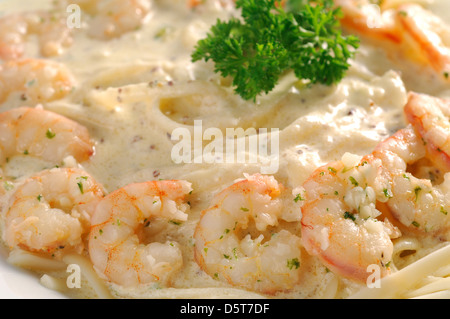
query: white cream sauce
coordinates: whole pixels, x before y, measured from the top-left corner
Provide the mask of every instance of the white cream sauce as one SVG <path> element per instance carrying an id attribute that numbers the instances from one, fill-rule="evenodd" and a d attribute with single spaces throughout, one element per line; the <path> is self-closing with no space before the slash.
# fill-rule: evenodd
<path id="1" fill-rule="evenodd" d="M 86 32 L 90 17 L 82 12 L 83 27 L 73 31 L 74 43 L 66 52 L 55 60 L 62 62 L 72 71 L 77 83 L 75 91 L 62 100 L 44 104 L 45 108 L 67 116 L 87 126 L 96 144 L 93 159 L 81 165 L 110 191 L 132 182 L 162 179 L 185 179 L 193 184 L 189 220 L 184 224 L 171 229 L 169 235 L 179 241 L 183 247 L 185 266 L 174 282 L 174 288 L 131 290 L 115 287 L 115 291 L 122 297 L 255 297 L 253 293 L 237 290 L 213 289 L 228 286 L 209 277 L 199 269 L 192 256 L 192 235 L 202 209 L 206 208 L 213 195 L 247 173 L 259 173 L 260 167 L 256 164 L 175 164 L 170 155 L 175 142 L 169 136 L 177 126 L 192 129 L 193 120 L 203 120 L 203 129 L 213 126 L 222 130 L 233 127 L 279 129 L 279 169 L 274 176 L 289 189 L 299 186 L 317 166 L 340 158 L 346 152 L 362 155 L 369 153 L 382 140 L 405 125 L 402 108 L 406 100 L 407 91 L 411 89 L 427 92 L 435 92 L 437 87 L 431 77 L 415 75 L 411 67 L 394 65 L 381 50 L 362 44 L 346 77 L 336 86 L 304 86 L 289 73 L 271 94 L 259 98 L 257 103 L 246 102 L 234 95 L 227 81 L 214 74 L 211 63 L 191 63 L 190 55 L 196 42 L 203 37 L 217 18 L 226 19 L 232 12 L 210 5 L 194 11 L 184 7 L 184 1 L 163 0 L 154 2 L 151 15 L 144 26 L 119 38 L 106 41 L 91 39 Z M 277 297 L 302 298 L 328 297 L 325 292 L 340 290 L 334 297 L 346 296 L 354 288 L 352 284 L 330 273 L 314 259 L 306 257 L 304 263 L 308 269 L 298 290 Z M 3 167 L 6 175 L 21 177 L 46 164 L 18 157 Z M 0 8 L 2 13 L 51 7 L 51 1 L 28 1 L 1 1 Z M 0 105 L 1 111 L 23 104 L 18 95 L 11 94 L 7 102 Z M 450 13 L 449 1 L 442 0 L 431 5 L 438 13 Z M 36 44 L 30 39 L 27 55 L 37 56 Z M 449 92 L 439 88 L 438 93 L 443 96 L 450 96 Z"/>

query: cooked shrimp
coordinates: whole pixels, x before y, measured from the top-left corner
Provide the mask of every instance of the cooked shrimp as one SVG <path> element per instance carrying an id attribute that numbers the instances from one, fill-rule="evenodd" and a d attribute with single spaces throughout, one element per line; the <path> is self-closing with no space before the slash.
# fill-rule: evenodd
<path id="1" fill-rule="evenodd" d="M 286 229 L 278 230 L 283 222 L 293 222 L 298 226 L 301 215 L 299 208 L 295 209 L 295 201 L 291 198 L 287 199 L 291 206 L 285 206 L 285 198 L 284 189 L 273 177 L 255 174 L 235 183 L 216 195 L 210 207 L 203 212 L 194 234 L 195 242 L 195 257 L 197 262 L 204 271 L 215 279 L 226 281 L 232 285 L 264 293 L 274 293 L 291 289 L 299 282 L 301 273 L 301 246 L 299 237 Z"/>
<path id="2" fill-rule="evenodd" d="M 450 26 L 434 14 L 418 5 L 402 5 L 397 10 L 397 16 L 400 23 L 405 32 L 405 46 L 407 55 L 418 61 L 423 61 L 426 65 L 430 65 L 443 79 L 449 79 L 450 67 Z"/>
<path id="3" fill-rule="evenodd" d="M 153 236 L 146 233 L 148 226 L 161 221 L 177 223 L 186 221 L 188 217 L 186 213 L 189 205 L 184 202 L 186 196 L 191 190 L 191 184 L 185 181 L 162 180 L 131 184 L 117 190 L 106 196 L 99 204 L 91 220 L 91 228 L 89 244 L 89 254 L 95 268 L 99 275 L 111 282 L 124 286 L 136 286 L 142 284 L 155 284 L 168 285 L 173 275 L 182 267 L 183 261 L 182 254 L 177 242 L 169 240 L 163 243 L 154 241 Z"/>
<path id="4" fill-rule="evenodd" d="M 139 29 L 145 22 L 151 11 L 151 0 L 97 0 L 93 1 L 79 0 L 69 2 L 78 4 L 86 12 L 92 16 L 88 30 L 89 35 L 95 38 L 106 40 L 118 37 L 128 32 Z"/>
<path id="5" fill-rule="evenodd" d="M 379 220 L 381 213 L 376 207 L 376 201 L 386 202 L 388 198 L 389 177 L 383 168 L 381 160 L 369 155 L 362 158 L 353 155 L 345 154 L 342 159 L 319 168 L 309 177 L 303 185 L 305 191 L 302 209 L 302 241 L 305 248 L 310 254 L 316 256 L 331 270 L 345 277 L 364 283 L 372 273 L 372 267 L 377 266 L 382 277 L 390 273 L 390 264 L 393 253 L 393 244 L 391 239 L 399 236 L 399 231 L 387 220 Z"/>
<path id="6" fill-rule="evenodd" d="M 400 52 L 412 61 L 428 66 L 435 70 L 443 80 L 448 80 L 450 71 L 450 27 L 438 17 L 431 12 L 416 4 L 403 4 L 395 6 L 386 5 L 378 6 L 367 0 L 338 0 L 334 2 L 343 9 L 344 15 L 341 22 L 345 27 L 360 34 L 364 38 L 375 41 L 393 52 Z"/>
<path id="7" fill-rule="evenodd" d="M 330 164 L 317 170 L 304 185 L 306 192 L 306 200 L 303 207 L 302 236 L 305 248 L 311 253 L 318 256 L 329 268 L 348 277 L 363 280 L 369 275 L 365 271 L 370 264 L 388 265 L 392 255 L 392 244 L 390 239 L 399 235 L 399 230 L 395 228 L 386 219 L 383 223 L 375 219 L 382 214 L 376 208 L 377 202 L 385 203 L 393 217 L 410 231 L 435 236 L 444 240 L 450 240 L 450 218 L 447 214 L 450 210 L 450 173 L 445 174 L 441 183 L 436 186 L 430 178 L 418 177 L 409 171 L 410 167 L 420 168 L 429 160 L 442 163 L 443 173 L 448 172 L 447 139 L 449 105 L 447 101 L 420 94 L 410 93 L 405 112 L 409 121 L 413 123 L 379 144 L 372 153 L 353 165 L 343 165 L 342 161 Z M 368 223 L 371 230 L 377 224 L 378 233 L 367 233 L 367 229 L 360 227 Z M 388 269 L 384 267 L 381 275 L 387 275 Z"/>
<path id="8" fill-rule="evenodd" d="M 0 18 L 0 59 L 7 60 L 20 58 L 25 54 L 26 41 L 29 35 L 36 35 L 39 43 L 40 53 L 43 57 L 51 57 L 61 55 L 65 48 L 69 47 L 72 43 L 71 32 L 67 25 L 66 20 L 62 15 L 60 16 L 55 12 L 27 12 L 8 15 Z"/>
<path id="9" fill-rule="evenodd" d="M 103 197 L 102 187 L 85 171 L 75 168 L 53 168 L 42 172 L 27 179 L 15 188 L 8 202 L 8 206 L 2 215 L 4 223 L 3 239 L 11 249 L 16 247 L 57 257 L 68 251 L 82 252 L 84 245 L 84 241 L 90 226 L 90 218 L 97 204 Z"/>
<path id="10" fill-rule="evenodd" d="M 89 159 L 94 151 L 94 145 L 90 138 L 88 130 L 83 126 L 63 116 L 52 112 L 37 108 L 20 107 L 1 113 L 0 114 L 0 163 L 5 163 L 11 157 L 17 155 L 26 155 L 39 157 L 45 160 L 58 165 L 68 156 L 73 156 L 79 163 Z"/>
<path id="11" fill-rule="evenodd" d="M 27 32 L 27 23 L 17 15 L 10 15 L 12 16 L 7 16 L 0 19 L 0 58 L 4 60 L 15 59 L 20 58 L 24 53 L 25 47 L 24 38 Z"/>
<path id="12" fill-rule="evenodd" d="M 427 95 L 410 92 L 408 97 L 408 101 L 404 108 L 405 114 L 408 120 L 422 138 L 428 152 L 427 156 L 441 171 L 445 172 L 450 171 L 450 101 Z"/>
<path id="13" fill-rule="evenodd" d="M 402 40 L 402 33 L 400 32 L 398 24 L 396 23 L 394 10 L 385 10 L 381 11 L 380 7 L 374 4 L 369 0 L 335 0 L 335 4 L 340 7 L 344 15 L 341 20 L 343 26 L 364 36 L 369 39 L 381 40 L 381 41 L 386 42 L 386 41 L 399 44 Z"/>
<path id="14" fill-rule="evenodd" d="M 210 1 L 196 0 L 175 0 L 167 1 L 167 0 L 163 2 L 167 2 L 170 4 L 174 6 L 182 7 L 183 4 L 186 3 L 188 8 L 193 9 L 202 6 L 209 8 L 213 8 L 218 10 L 222 10 L 225 8 L 231 8 L 235 7 L 235 0 L 214 0 Z"/>
<path id="15" fill-rule="evenodd" d="M 12 60 L 0 65 L 0 103 L 3 103 L 11 93 L 21 93 L 20 99 L 29 103 L 34 104 L 56 100 L 65 97 L 74 88 L 74 80 L 69 70 L 63 65 L 49 60 L 31 59 L 26 59 L 22 60 Z"/>
<path id="16" fill-rule="evenodd" d="M 389 195 L 389 199 L 386 203 L 392 215 L 411 231 L 434 236 L 444 240 L 450 240 L 450 217 L 448 213 L 450 210 L 450 173 L 446 173 L 442 183 L 438 185 L 434 185 L 430 179 L 424 178 L 419 178 L 407 171 L 407 167 L 425 158 L 427 154 L 424 143 L 421 137 L 410 124 L 408 127 L 399 131 L 385 141 L 379 144 L 373 154 L 382 160 L 383 166 L 389 173 L 390 185 L 386 188 Z"/>

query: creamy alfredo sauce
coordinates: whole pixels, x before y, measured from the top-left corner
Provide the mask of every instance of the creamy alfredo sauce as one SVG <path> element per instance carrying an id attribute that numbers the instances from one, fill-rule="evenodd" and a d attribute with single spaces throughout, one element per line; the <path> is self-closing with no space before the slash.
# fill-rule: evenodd
<path id="1" fill-rule="evenodd" d="M 370 153 L 377 144 L 398 129 L 405 126 L 402 109 L 409 89 L 436 93 L 437 83 L 422 70 L 423 76 L 413 76 L 412 66 L 396 65 L 389 60 L 382 50 L 362 44 L 346 76 L 338 85 L 330 87 L 319 85 L 309 87 L 288 73 L 271 94 L 259 98 L 256 104 L 244 101 L 234 95 L 228 81 L 214 74 L 212 64 L 202 62 L 190 63 L 190 55 L 196 42 L 203 37 L 217 18 L 226 19 L 233 13 L 232 9 L 224 9 L 210 1 L 194 10 L 186 8 L 183 0 L 159 0 L 153 4 L 152 12 L 143 27 L 108 41 L 96 40 L 86 35 L 90 17 L 82 12 L 82 28 L 73 30 L 74 44 L 55 60 L 64 63 L 72 72 L 76 80 L 76 87 L 65 99 L 44 104 L 44 108 L 60 113 L 87 126 L 95 142 L 95 157 L 81 165 L 110 192 L 132 182 L 163 179 L 185 179 L 191 182 L 194 190 L 190 198 L 191 208 L 188 221 L 182 225 L 169 227 L 160 237 L 168 236 L 179 242 L 183 248 L 184 268 L 176 278 L 171 289 L 154 286 L 143 289 L 128 289 L 112 286 L 113 292 L 122 297 L 256 297 L 253 293 L 240 290 L 213 289 L 217 287 L 233 288 L 204 274 L 193 259 L 193 232 L 201 211 L 207 207 L 213 195 L 247 173 L 259 173 L 261 164 L 255 163 L 228 163 L 218 164 L 196 163 L 175 163 L 171 156 L 171 151 L 177 142 L 170 139 L 175 128 L 188 128 L 193 133 L 194 120 L 202 120 L 203 130 L 209 127 L 218 128 L 225 134 L 227 128 L 275 128 L 279 130 L 279 166 L 274 176 L 289 189 L 299 186 L 317 166 L 340 158 L 346 152 L 362 155 Z M 302 267 L 306 268 L 299 286 L 291 292 L 274 297 L 295 298 L 345 297 L 360 287 L 329 272 L 316 260 L 303 252 Z M 18 156 L 4 167 L 5 174 L 21 178 L 46 166 L 44 162 Z M 1 1 L 2 13 L 51 7 L 51 1 Z M 8 100 L 0 106 L 1 111 L 24 104 L 17 94 L 11 94 Z M 35 41 L 30 37 L 26 55 L 38 57 Z M 439 87 L 439 96 L 449 95 Z M 327 295 L 327 291 L 337 291 L 336 295 Z M 78 291 L 78 296 L 88 292 Z"/>

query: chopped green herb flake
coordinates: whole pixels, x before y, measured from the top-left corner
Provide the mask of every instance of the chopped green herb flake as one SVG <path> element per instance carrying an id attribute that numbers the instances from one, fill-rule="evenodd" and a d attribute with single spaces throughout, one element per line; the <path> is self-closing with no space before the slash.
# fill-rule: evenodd
<path id="1" fill-rule="evenodd" d="M 344 218 L 347 219 L 351 219 L 353 221 L 357 220 L 356 219 L 354 215 L 347 211 L 344 213 Z"/>
<path id="2" fill-rule="evenodd" d="M 50 127 L 46 132 L 46 137 L 49 139 L 51 139 L 55 137 L 56 136 L 56 132 L 55 134 L 51 129 Z"/>
<path id="3" fill-rule="evenodd" d="M 34 85 L 36 81 L 36 79 L 34 79 L 30 80 L 31 81 L 26 82 L 25 86 L 28 88 Z"/>
<path id="4" fill-rule="evenodd" d="M 4 181 L 4 189 L 7 191 L 12 190 L 14 187 L 13 183 L 9 181 Z"/>
<path id="5" fill-rule="evenodd" d="M 422 189 L 420 186 L 417 186 L 414 190 L 415 196 L 415 200 L 417 201 L 419 193 Z"/>
<path id="6" fill-rule="evenodd" d="M 394 197 L 393 196 L 392 192 L 390 192 L 392 191 L 386 188 L 384 188 L 383 190 L 384 196 L 385 194 L 385 197 L 390 198 Z"/>
<path id="7" fill-rule="evenodd" d="M 236 246 L 235 248 L 232 249 L 233 255 L 235 259 L 238 259 L 237 250 Z"/>
<path id="8" fill-rule="evenodd" d="M 302 198 L 300 194 L 299 195 L 298 193 L 294 199 L 295 202 L 302 201 L 306 199 Z"/>
<path id="9" fill-rule="evenodd" d="M 350 176 L 349 179 L 351 183 L 355 186 L 358 186 L 359 184 L 354 177 Z"/>
<path id="10" fill-rule="evenodd" d="M 83 186 L 82 182 L 78 182 L 77 184 L 79 189 L 82 194 L 84 194 Z"/>
<path id="11" fill-rule="evenodd" d="M 287 266 L 291 271 L 293 268 L 298 269 L 300 267 L 300 263 L 298 259 L 299 258 L 294 258 L 287 261 Z"/>

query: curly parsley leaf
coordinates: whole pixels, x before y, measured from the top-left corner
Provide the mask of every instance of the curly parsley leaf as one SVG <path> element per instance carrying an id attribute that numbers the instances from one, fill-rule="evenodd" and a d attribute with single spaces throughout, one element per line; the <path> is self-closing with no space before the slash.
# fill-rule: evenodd
<path id="1" fill-rule="evenodd" d="M 212 60 L 215 64 L 215 72 L 220 74 L 224 77 L 230 76 L 233 80 L 233 84 L 236 93 L 246 100 L 254 99 L 263 92 L 268 93 L 274 88 L 282 74 L 289 70 L 293 70 L 297 78 L 308 80 L 312 83 L 320 83 L 330 85 L 341 80 L 349 66 L 348 59 L 352 57 L 360 41 L 354 36 L 342 36 L 339 20 L 341 13 L 340 9 L 334 7 L 332 0 L 309 1 L 296 6 L 294 10 L 285 11 L 279 4 L 278 0 L 236 0 L 236 7 L 241 10 L 242 19 L 235 17 L 227 21 L 217 20 L 216 24 L 212 26 L 206 38 L 198 42 L 191 57 L 193 62 L 204 59 L 205 61 Z"/>

